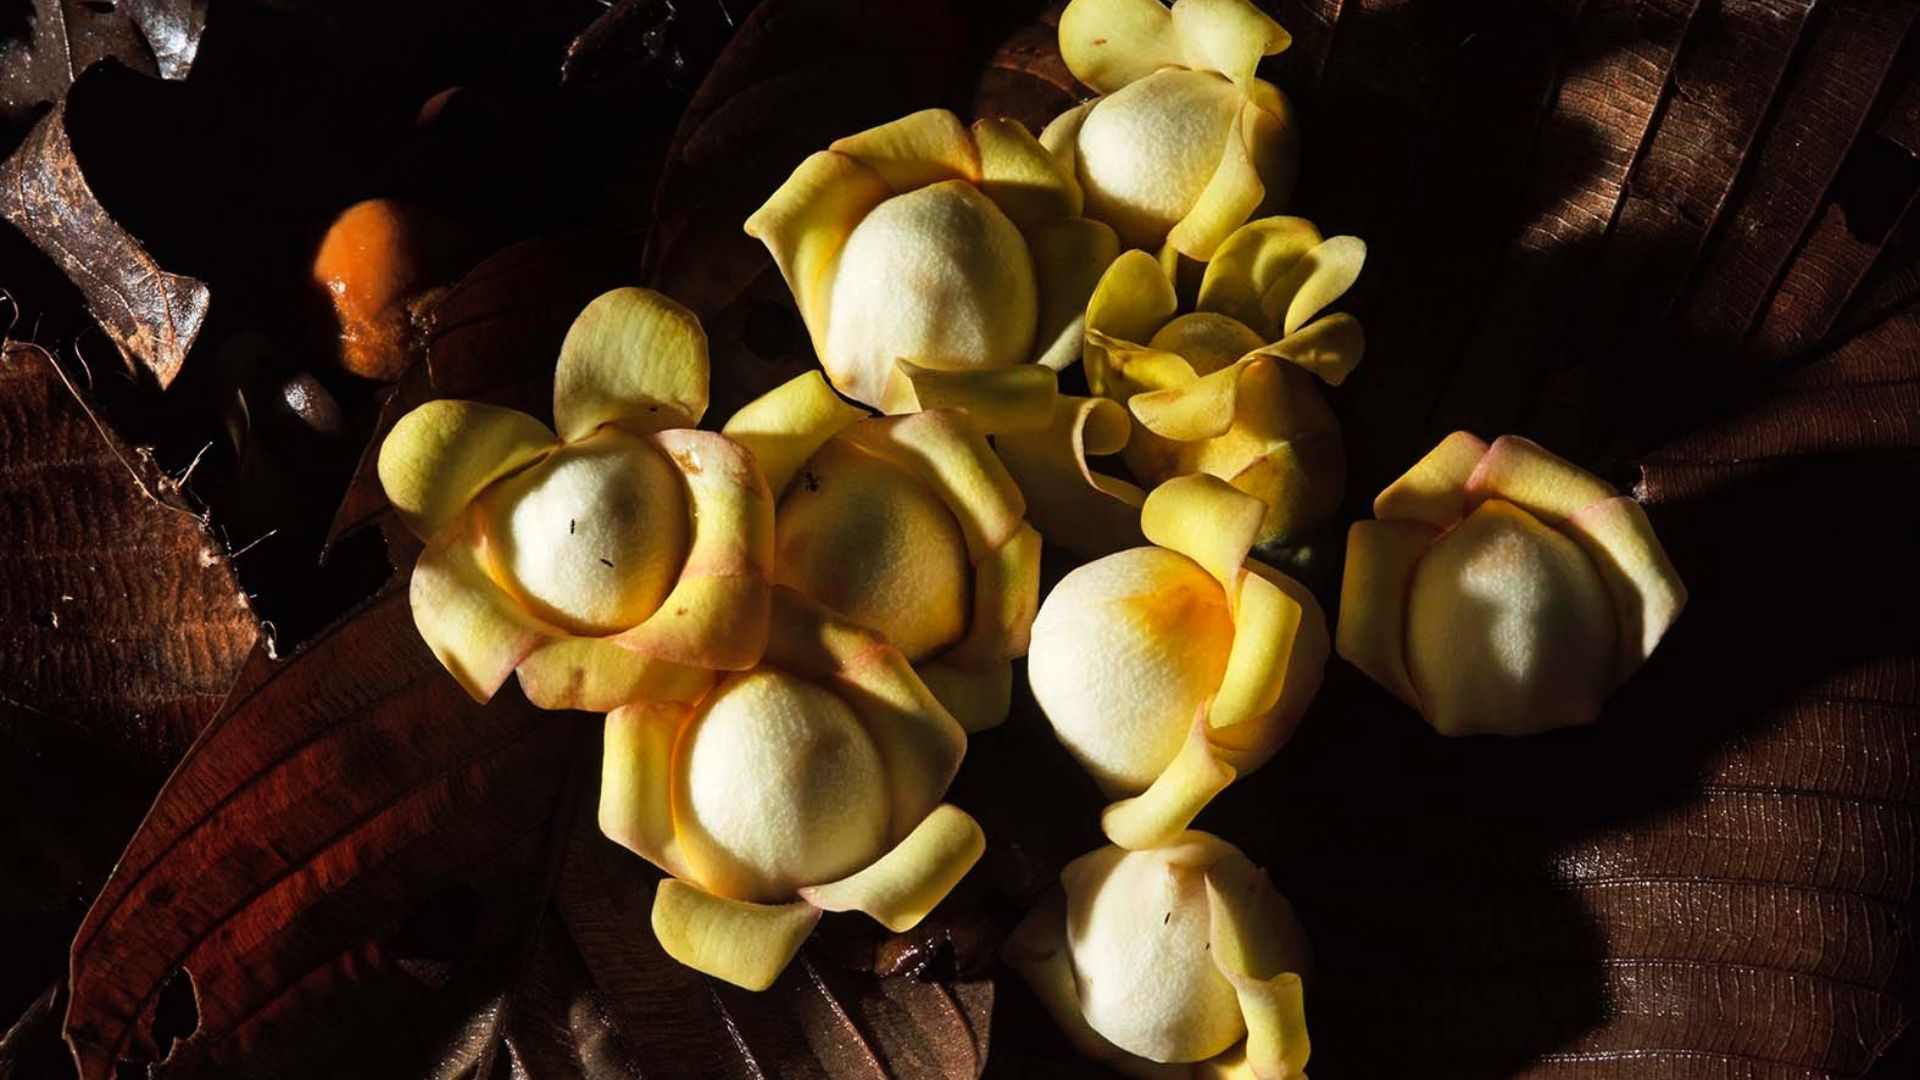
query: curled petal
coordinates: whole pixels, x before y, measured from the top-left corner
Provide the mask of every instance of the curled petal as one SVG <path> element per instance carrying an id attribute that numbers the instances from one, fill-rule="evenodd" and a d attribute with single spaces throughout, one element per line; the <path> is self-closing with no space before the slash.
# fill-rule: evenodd
<path id="1" fill-rule="evenodd" d="M 675 429 L 651 436 L 659 450 L 680 470 L 688 485 L 692 536 L 681 576 L 658 609 L 642 623 L 612 639 L 623 647 L 676 663 L 719 670 L 746 670 L 759 661 L 767 639 L 774 540 L 773 499 L 748 450 L 718 433 Z"/>
<path id="2" fill-rule="evenodd" d="M 1688 593 L 1653 531 L 1644 509 L 1630 497 L 1619 496 L 1594 503 L 1566 520 L 1562 526 L 1594 562 L 1613 602 L 1619 636 L 1614 681 L 1622 681 L 1643 663 L 1686 605 Z"/>
<path id="3" fill-rule="evenodd" d="M 1082 193 L 1073 172 L 1036 139 L 1020 121 L 1009 119 L 977 120 L 971 129 L 980 160 L 982 190 L 1022 231 L 1045 220 L 1079 217 L 1082 206 Z"/>
<path id="4" fill-rule="evenodd" d="M 980 430 L 962 413 L 947 408 L 900 416 L 879 418 L 849 430 L 846 437 L 865 449 L 909 469 L 941 497 L 959 522 L 966 542 L 970 562 L 977 563 L 1005 542 L 1020 528 L 1027 507 L 1021 489 L 995 457 Z"/>
<path id="5" fill-rule="evenodd" d="M 492 579 L 485 568 L 481 537 L 470 521 L 465 526 L 447 530 L 429 542 L 418 559 L 410 581 L 410 603 L 417 629 L 441 663 L 477 702 L 488 702 L 517 664 L 558 632 L 530 616 Z"/>
<path id="6" fill-rule="evenodd" d="M 1142 251 L 1128 251 L 1118 256 L 1101 277 L 1088 301 L 1085 318 L 1089 337 L 1085 358 L 1089 385 L 1096 394 L 1107 394 L 1105 355 L 1094 333 L 1127 342 L 1147 342 L 1178 311 L 1178 298 L 1171 280 L 1152 255 Z"/>
<path id="7" fill-rule="evenodd" d="M 677 877 L 691 874 L 676 834 L 671 797 L 675 742 L 691 710 L 687 704 L 638 702 L 610 711 L 605 720 L 598 822 L 603 835 Z"/>
<path id="8" fill-rule="evenodd" d="M 1235 230 L 1216 250 L 1204 271 L 1196 302 L 1196 310 L 1222 313 L 1256 329 L 1265 339 L 1278 336 L 1279 324 L 1264 311 L 1261 303 L 1273 285 L 1323 239 L 1313 223 L 1301 217 L 1276 216 L 1253 220 Z"/>
<path id="9" fill-rule="evenodd" d="M 883 177 L 894 193 L 902 193 L 947 180 L 961 180 L 978 185 L 982 179 L 982 156 L 968 130 L 951 111 L 941 109 L 926 109 L 832 143 L 829 151 L 850 156 Z"/>
<path id="10" fill-rule="evenodd" d="M 1168 234 L 1167 244 L 1181 254 L 1196 260 L 1207 261 L 1229 235 L 1259 209 L 1267 195 L 1267 188 L 1256 165 L 1249 138 L 1253 118 L 1244 114 L 1259 111 L 1251 103 L 1243 105 L 1243 120 L 1228 125 L 1224 149 L 1213 174 L 1193 206 Z"/>
<path id="11" fill-rule="evenodd" d="M 1225 481 L 1203 473 L 1174 478 L 1158 486 L 1147 496 L 1141 514 L 1141 528 L 1149 542 L 1190 557 L 1233 594 L 1266 512 L 1261 500 L 1240 492 Z"/>
<path id="12" fill-rule="evenodd" d="M 1474 468 L 1465 485 L 1469 508 L 1488 498 L 1498 498 L 1519 505 L 1550 525 L 1557 525 L 1590 505 L 1619 495 L 1612 486 L 1525 438 L 1509 435 L 1498 438 Z"/>
<path id="13" fill-rule="evenodd" d="M 1109 225 L 1088 219 L 1073 218 L 1045 222 L 1026 233 L 1040 299 L 1033 363 L 1058 371 L 1068 367 L 1081 353 L 1090 297 L 1103 275 L 1119 253 L 1119 240 Z"/>
<path id="14" fill-rule="evenodd" d="M 1304 966 L 1305 943 L 1291 908 L 1262 872 L 1247 873 L 1230 859 L 1209 869 L 1206 881 L 1210 920 L 1210 955 L 1235 990 L 1248 1031 L 1242 1053 L 1252 1075 L 1260 1080 L 1304 1080 L 1310 1046 L 1303 1008 L 1303 983 L 1297 968 Z"/>
<path id="15" fill-rule="evenodd" d="M 1023 364 L 1006 367 L 948 371 L 923 367 L 900 359 L 898 369 L 910 380 L 918 406 L 923 410 L 946 408 L 964 411 L 982 433 L 1033 430 L 1044 427 L 1051 419 L 1057 394 L 1057 376 L 1053 369 L 1036 364 Z"/>
<path id="16" fill-rule="evenodd" d="M 1376 518 L 1422 522 L 1437 528 L 1446 528 L 1463 519 L 1467 511 L 1467 484 L 1488 449 L 1487 444 L 1469 432 L 1460 431 L 1451 434 L 1376 497 L 1372 508 Z"/>
<path id="17" fill-rule="evenodd" d="M 559 445 L 552 432 L 533 418 L 515 410 L 468 401 L 435 400 L 410 411 L 398 421 L 381 446 L 377 467 L 385 492 L 404 524 L 419 537 L 429 541 L 451 524 L 482 491 L 498 479 L 535 461 Z"/>
<path id="18" fill-rule="evenodd" d="M 1366 248 L 1365 242 L 1353 236 L 1336 236 L 1323 241 L 1310 250 L 1271 286 L 1261 302 L 1266 318 L 1280 322 L 1282 334 L 1292 335 L 1322 310 L 1345 294 L 1358 278 L 1365 260 Z"/>
<path id="19" fill-rule="evenodd" d="M 1236 769 L 1219 759 L 1209 741 L 1206 719 L 1197 716 L 1181 749 L 1149 787 L 1139 795 L 1112 803 L 1102 813 L 1102 828 L 1109 840 L 1120 847 L 1143 851 L 1164 846 L 1185 831 L 1196 815 L 1236 778 Z"/>
<path id="20" fill-rule="evenodd" d="M 975 820 L 957 807 L 944 803 L 934 808 L 902 841 L 875 862 L 846 879 L 799 890 L 803 899 L 824 911 L 863 911 L 896 933 L 913 928 L 938 904 L 978 861 L 985 848 L 984 834 Z"/>
<path id="21" fill-rule="evenodd" d="M 901 838 L 937 804 L 959 766 L 967 735 L 892 644 L 877 633 L 843 619 L 792 591 L 781 587 L 774 594 L 773 633 L 765 653 L 769 663 L 833 689 L 859 715 L 879 751 L 890 786 L 892 837 Z"/>
<path id="22" fill-rule="evenodd" d="M 773 983 L 790 962 L 819 919 L 820 910 L 803 901 L 781 905 L 765 905 L 718 897 L 671 877 L 660 882 L 652 911 L 652 928 L 663 949 L 678 962 L 747 990 L 764 990 Z"/>
<path id="23" fill-rule="evenodd" d="M 727 422 L 720 433 L 751 450 L 771 492 L 781 494 L 808 459 L 836 434 L 869 414 L 838 397 L 819 370 L 811 370 L 792 379 L 742 407 Z"/>
<path id="24" fill-rule="evenodd" d="M 575 709 L 602 713 L 633 701 L 686 702 L 698 700 L 714 682 L 711 671 L 684 666 L 630 651 L 605 638 L 557 637 L 538 647 L 519 664 L 516 673 L 524 693 L 535 706 L 552 710 Z"/>
<path id="25" fill-rule="evenodd" d="M 1258 354 L 1284 359 L 1313 374 L 1329 385 L 1339 386 L 1360 361 L 1364 352 L 1364 332 L 1357 318 L 1347 313 L 1338 313 L 1310 323 L 1297 332 L 1261 349 Z"/>
<path id="26" fill-rule="evenodd" d="M 1405 640 L 1408 599 L 1414 571 L 1439 531 L 1420 520 L 1387 519 L 1356 522 L 1349 531 L 1335 646 L 1339 654 L 1409 705 L 1420 708 L 1407 663 Z"/>
<path id="27" fill-rule="evenodd" d="M 1241 379 L 1253 359 L 1244 359 L 1186 384 L 1134 395 L 1127 402 L 1130 412 L 1148 430 L 1161 437 L 1186 442 L 1213 438 L 1226 434 L 1233 424 Z"/>
<path id="28" fill-rule="evenodd" d="M 1097 348 L 1100 352 L 1106 373 L 1105 395 L 1116 401 L 1128 402 L 1135 393 L 1186 386 L 1199 377 L 1191 363 L 1181 355 L 1161 349 L 1138 345 L 1089 330 L 1087 337 L 1089 356 Z"/>
<path id="29" fill-rule="evenodd" d="M 1073 0 L 1060 15 L 1058 38 L 1061 54 L 1073 76 L 1099 93 L 1109 94 L 1160 68 L 1184 64 L 1187 57 L 1175 32 L 1173 17 L 1161 0 Z"/>
<path id="30" fill-rule="evenodd" d="M 1048 123 L 1038 136 L 1042 146 L 1052 154 L 1069 175 L 1078 176 L 1078 134 L 1095 102 L 1089 101 L 1063 112 Z"/>
<path id="31" fill-rule="evenodd" d="M 982 664 L 1015 659 L 1027 653 L 1033 619 L 1037 610 L 1042 548 L 1041 535 L 1030 525 L 1023 523 L 1011 538 L 975 565 L 975 596 L 967 636 L 945 656 L 956 663 Z"/>
<path id="32" fill-rule="evenodd" d="M 1269 16 L 1248 0 L 1177 0 L 1171 11 L 1172 24 L 1188 67 L 1221 72 L 1240 85 L 1250 82 L 1261 57 L 1279 54 L 1291 45 L 1291 35 Z"/>
<path id="33" fill-rule="evenodd" d="M 850 156 L 822 150 L 804 160 L 767 202 L 745 221 L 745 233 L 766 243 L 782 273 L 806 323 L 816 352 L 823 352 L 834 272 L 847 240 L 863 218 L 895 193 L 882 175 Z"/>
<path id="34" fill-rule="evenodd" d="M 1193 1073 L 1189 1066 L 1152 1063 L 1125 1053 L 1092 1028 L 1083 1014 L 1066 938 L 1066 899 L 1060 889 L 1053 889 L 1010 934 L 1002 950 L 1003 961 L 1025 981 L 1077 1052 L 1095 1061 L 1109 1062 L 1129 1075 L 1154 1080 L 1187 1080 Z"/>
<path id="35" fill-rule="evenodd" d="M 1012 675 L 1011 663 L 1005 660 L 965 665 L 943 658 L 920 663 L 914 669 L 933 694 L 968 734 L 990 729 L 1006 720 L 1011 705 Z"/>
<path id="36" fill-rule="evenodd" d="M 1028 519 L 1049 541 L 1089 557 L 1140 544 L 1139 511 L 1146 494 L 1135 484 L 1093 472 L 1086 457 L 1118 453 L 1125 445 L 1131 429 L 1126 410 L 1108 399 L 1059 396 L 1052 421 L 1044 431 L 1001 434 L 995 443 L 1002 462 L 1027 496 Z"/>
<path id="37" fill-rule="evenodd" d="M 1279 701 L 1289 676 L 1296 640 L 1307 613 L 1300 602 L 1267 579 L 1251 573 L 1241 577 L 1237 592 L 1230 592 L 1234 619 L 1234 637 L 1222 683 L 1208 711 L 1208 724 L 1213 728 L 1231 727 L 1270 713 Z"/>
<path id="38" fill-rule="evenodd" d="M 563 343 L 555 372 L 554 419 L 561 437 L 568 442 L 581 440 L 606 423 L 618 423 L 636 434 L 694 426 L 704 414 L 708 400 L 709 361 L 706 335 L 694 313 L 656 291 L 635 287 L 611 290 L 590 302 L 575 319 Z"/>

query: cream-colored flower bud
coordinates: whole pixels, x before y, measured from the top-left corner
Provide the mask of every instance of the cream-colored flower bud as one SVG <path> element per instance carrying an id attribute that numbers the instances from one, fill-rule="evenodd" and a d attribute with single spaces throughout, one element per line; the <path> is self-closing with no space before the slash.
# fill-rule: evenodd
<path id="1" fill-rule="evenodd" d="M 1005 948 L 1005 960 L 1026 979 L 1078 1050 L 1134 1076 L 1236 1076 L 1304 1080 L 1309 1047 L 1303 1009 L 1302 976 L 1308 965 L 1307 940 L 1286 900 L 1237 848 L 1206 833 L 1188 831 L 1151 850 L 1134 851 L 1109 846 L 1081 857 L 1062 870 L 1059 890 L 1042 902 L 1014 932 Z"/>
<path id="2" fill-rule="evenodd" d="M 1606 695 L 1643 663 L 1684 607 L 1687 594 L 1637 501 L 1523 438 L 1506 435 L 1489 447 L 1470 433 L 1458 432 L 1445 440 L 1375 500 L 1376 520 L 1356 523 L 1350 531 L 1336 647 L 1339 653 L 1415 708 L 1442 734 L 1525 734 L 1594 720 Z"/>
<path id="3" fill-rule="evenodd" d="M 1104 96 L 1062 114 L 1042 134 L 1042 141 L 1073 173 L 1084 191 L 1087 216 L 1113 226 L 1125 246 L 1207 260 L 1234 229 L 1262 210 L 1276 210 L 1289 198 L 1298 169 L 1299 139 L 1290 104 L 1281 92 L 1253 74 L 1261 57 L 1283 51 L 1292 41 L 1286 31 L 1248 0 L 1176 0 L 1170 9 L 1158 0 L 1073 0 L 1060 17 L 1059 40 L 1062 56 L 1075 77 Z"/>

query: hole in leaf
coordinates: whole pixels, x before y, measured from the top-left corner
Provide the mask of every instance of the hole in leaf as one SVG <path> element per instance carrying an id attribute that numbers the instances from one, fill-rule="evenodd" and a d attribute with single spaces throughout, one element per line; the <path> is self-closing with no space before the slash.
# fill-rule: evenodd
<path id="1" fill-rule="evenodd" d="M 1872 134 L 1860 140 L 1846 158 L 1832 188 L 1832 197 L 1843 213 L 1848 231 L 1863 243 L 1878 244 L 1884 241 L 1920 184 L 1920 160 L 1882 135 Z"/>
<path id="2" fill-rule="evenodd" d="M 104 15 L 112 15 L 116 9 L 116 0 L 83 0 L 82 6 L 87 10 L 95 14 Z"/>
<path id="3" fill-rule="evenodd" d="M 170 1053 L 175 1042 L 189 1039 L 197 1030 L 200 1022 L 196 990 L 191 974 L 183 967 L 174 970 L 162 985 L 148 1027 L 148 1034 L 156 1050 L 158 1060 L 164 1061 Z"/>

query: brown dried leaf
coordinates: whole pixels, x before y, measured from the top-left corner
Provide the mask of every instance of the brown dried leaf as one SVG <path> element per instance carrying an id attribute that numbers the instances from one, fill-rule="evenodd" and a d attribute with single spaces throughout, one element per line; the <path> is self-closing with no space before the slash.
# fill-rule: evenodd
<path id="1" fill-rule="evenodd" d="M 38 121 L 25 140 L 0 167 L 0 213 L 63 271 L 85 298 L 89 310 L 125 356 L 142 363 L 163 390 L 176 377 L 206 317 L 211 295 L 203 282 L 166 271 L 98 202 L 74 153 L 67 130 L 64 101 Z"/>
<path id="2" fill-rule="evenodd" d="M 123 0 L 114 4 L 89 3 L 84 0 L 31 0 L 16 16 L 21 24 L 0 30 L 0 126 L 22 125 L 39 105 L 59 100 L 82 71 L 101 59 L 114 59 L 132 69 L 170 79 L 185 79 L 195 56 L 206 13 L 207 0 Z"/>

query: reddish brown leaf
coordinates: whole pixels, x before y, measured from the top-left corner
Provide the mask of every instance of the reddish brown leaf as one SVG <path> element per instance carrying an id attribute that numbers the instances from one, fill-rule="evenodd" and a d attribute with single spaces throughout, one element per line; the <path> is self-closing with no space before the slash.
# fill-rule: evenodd
<path id="1" fill-rule="evenodd" d="M 0 167 L 0 213 L 64 272 L 85 298 L 90 312 L 125 355 L 143 365 L 163 389 L 174 380 L 207 315 L 210 295 L 202 281 L 168 272 L 98 203 L 69 141 L 64 101 L 40 119 L 26 139 Z"/>

